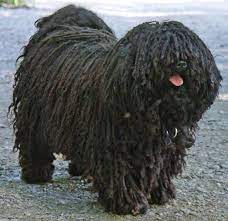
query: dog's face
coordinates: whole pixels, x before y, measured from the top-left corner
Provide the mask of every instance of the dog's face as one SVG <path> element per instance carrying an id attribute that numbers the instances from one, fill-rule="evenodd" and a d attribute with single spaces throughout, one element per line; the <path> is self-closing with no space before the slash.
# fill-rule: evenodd
<path id="1" fill-rule="evenodd" d="M 110 99 L 106 101 L 112 103 L 114 107 L 120 111 L 136 111 L 153 109 L 155 104 L 159 104 L 159 115 L 163 125 L 171 133 L 175 133 L 173 128 L 188 128 L 195 127 L 197 122 L 201 119 L 202 115 L 210 106 L 217 95 L 219 86 L 222 79 L 219 71 L 216 66 L 213 56 L 201 39 L 194 33 L 182 24 L 174 21 L 159 23 L 155 22 L 145 23 L 134 28 L 123 38 L 119 42 L 114 49 L 108 60 L 107 77 L 108 86 L 104 94 L 108 94 Z M 115 99 L 110 98 L 114 95 Z"/>
<path id="2" fill-rule="evenodd" d="M 204 70 L 200 64 L 197 64 L 197 59 L 195 59 L 195 63 L 193 64 L 195 58 L 182 60 L 180 57 L 179 61 L 175 62 L 164 68 L 164 78 L 157 84 L 156 89 L 158 92 L 161 100 L 160 111 L 161 117 L 166 120 L 168 125 L 179 126 L 198 121 L 201 117 L 202 113 L 207 109 L 212 102 L 217 93 L 216 88 L 214 88 L 210 79 L 210 74 Z"/>
<path id="3" fill-rule="evenodd" d="M 171 121 L 171 124 L 179 124 L 181 125 L 196 122 L 200 119 L 202 115 L 210 106 L 213 102 L 217 94 L 221 79 L 220 74 L 216 66 L 214 59 L 209 50 L 199 37 L 182 25 L 178 24 L 179 28 L 167 30 L 163 35 L 167 35 L 169 32 L 169 39 L 165 41 L 169 41 L 169 46 L 164 49 L 161 47 L 164 51 L 163 59 L 161 58 L 158 62 L 160 66 L 162 74 L 160 80 L 158 77 L 158 83 L 156 87 L 156 90 L 160 91 L 159 94 L 162 101 L 161 107 L 163 116 L 167 121 Z M 159 42 L 160 46 L 165 42 Z"/>
<path id="4" fill-rule="evenodd" d="M 133 79 L 132 84 L 136 85 L 132 90 L 138 90 L 136 94 L 140 94 L 140 88 L 143 93 L 145 103 L 153 105 L 154 102 L 159 99 L 161 100 L 161 117 L 169 122 L 173 125 L 183 125 L 189 122 L 197 122 L 201 117 L 204 111 L 208 109 L 213 102 L 217 94 L 221 79 L 220 73 L 216 66 L 213 56 L 201 39 L 194 33 L 182 24 L 178 22 L 171 21 L 162 23 L 145 23 L 135 28 L 127 35 L 129 40 L 127 48 L 128 53 L 127 58 L 126 67 L 132 67 L 131 75 Z"/>

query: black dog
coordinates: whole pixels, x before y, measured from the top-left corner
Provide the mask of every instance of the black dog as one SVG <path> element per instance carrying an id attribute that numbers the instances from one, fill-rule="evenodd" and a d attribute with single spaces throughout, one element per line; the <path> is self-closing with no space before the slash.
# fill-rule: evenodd
<path id="1" fill-rule="evenodd" d="M 110 28 L 92 12 L 85 9 L 69 5 L 50 16 L 38 20 L 37 25 L 39 29 L 25 48 L 22 61 L 15 75 L 15 81 L 12 108 L 15 114 L 14 127 L 16 135 L 15 150 L 19 150 L 19 158 L 22 169 L 22 178 L 29 183 L 47 182 L 51 180 L 54 168 L 52 164 L 54 159 L 53 153 L 63 153 L 70 162 L 69 173 L 73 175 L 89 175 L 93 177 L 94 185 L 99 193 L 99 199 L 108 211 L 112 211 L 119 214 L 137 214 L 145 212 L 150 203 L 162 204 L 175 197 L 175 189 L 172 183 L 171 179 L 182 171 L 186 149 L 192 146 L 194 142 L 194 131 L 203 114 L 212 104 L 218 93 L 221 77 L 211 53 L 199 37 L 181 23 L 174 21 L 160 23 L 156 22 L 150 22 L 144 23 L 134 28 L 118 41 Z"/>

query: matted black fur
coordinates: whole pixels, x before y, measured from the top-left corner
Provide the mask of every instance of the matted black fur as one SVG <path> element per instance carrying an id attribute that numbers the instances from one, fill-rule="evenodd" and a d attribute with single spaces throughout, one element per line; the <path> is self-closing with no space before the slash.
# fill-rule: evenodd
<path id="1" fill-rule="evenodd" d="M 38 32 L 32 36 L 22 55 L 23 59 L 15 75 L 15 81 L 12 108 L 15 114 L 14 125 L 16 136 L 14 149 L 19 151 L 19 159 L 22 170 L 22 178 L 29 183 L 47 182 L 51 180 L 54 168 L 52 164 L 54 159 L 53 153 L 63 153 L 70 162 L 69 171 L 71 175 L 89 175 L 93 177 L 94 185 L 98 192 L 100 201 L 108 211 L 120 214 L 136 214 L 145 212 L 150 203 L 162 204 L 175 197 L 175 189 L 172 183 L 171 179 L 182 171 L 186 149 L 194 144 L 194 132 L 202 115 L 212 104 L 218 93 L 221 77 L 211 53 L 199 37 L 180 22 L 172 21 L 160 23 L 156 22 L 146 22 L 132 29 L 119 42 L 108 26 L 92 12 L 85 9 L 69 5 L 49 16 L 37 21 Z M 182 86 L 176 87 L 168 80 L 173 73 L 177 73 L 182 77 L 184 82 Z"/>

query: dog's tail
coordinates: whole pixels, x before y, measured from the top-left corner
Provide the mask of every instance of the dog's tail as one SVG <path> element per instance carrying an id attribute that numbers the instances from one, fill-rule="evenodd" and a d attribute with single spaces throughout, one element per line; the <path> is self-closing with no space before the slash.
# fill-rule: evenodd
<path id="1" fill-rule="evenodd" d="M 93 12 L 81 7 L 77 7 L 73 5 L 69 5 L 67 6 L 62 8 L 58 10 L 50 16 L 44 17 L 36 21 L 36 27 L 41 28 L 39 29 L 52 26 L 67 25 L 74 26 L 76 25 L 82 27 L 87 27 L 100 30 L 105 30 L 113 34 L 113 32 L 109 26 Z"/>

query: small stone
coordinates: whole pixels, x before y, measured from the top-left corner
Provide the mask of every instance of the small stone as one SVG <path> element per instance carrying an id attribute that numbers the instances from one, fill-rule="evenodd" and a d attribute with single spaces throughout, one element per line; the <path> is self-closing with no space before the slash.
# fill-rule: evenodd
<path id="1" fill-rule="evenodd" d="M 184 208 L 180 210 L 185 214 L 190 214 L 191 212 L 192 211 L 186 208 Z"/>
<path id="2" fill-rule="evenodd" d="M 228 163 L 226 164 L 221 164 L 220 167 L 226 169 L 228 169 Z"/>
<path id="3" fill-rule="evenodd" d="M 2 124 L 0 124 L 0 128 L 6 128 L 6 125 Z"/>
<path id="4" fill-rule="evenodd" d="M 222 186 L 221 183 L 217 183 L 217 186 L 220 187 Z"/>
<path id="5" fill-rule="evenodd" d="M 214 168 L 216 170 L 220 170 L 220 166 L 218 165 L 214 165 L 213 169 Z"/>
<path id="6" fill-rule="evenodd" d="M 68 203 L 64 200 L 60 199 L 59 202 L 61 204 L 65 204 Z"/>
<path id="7" fill-rule="evenodd" d="M 205 193 L 207 192 L 204 188 L 198 187 L 195 189 L 200 192 Z"/>
<path id="8" fill-rule="evenodd" d="M 127 111 L 124 115 L 124 118 L 130 118 L 131 116 L 132 115 L 128 112 Z"/>

